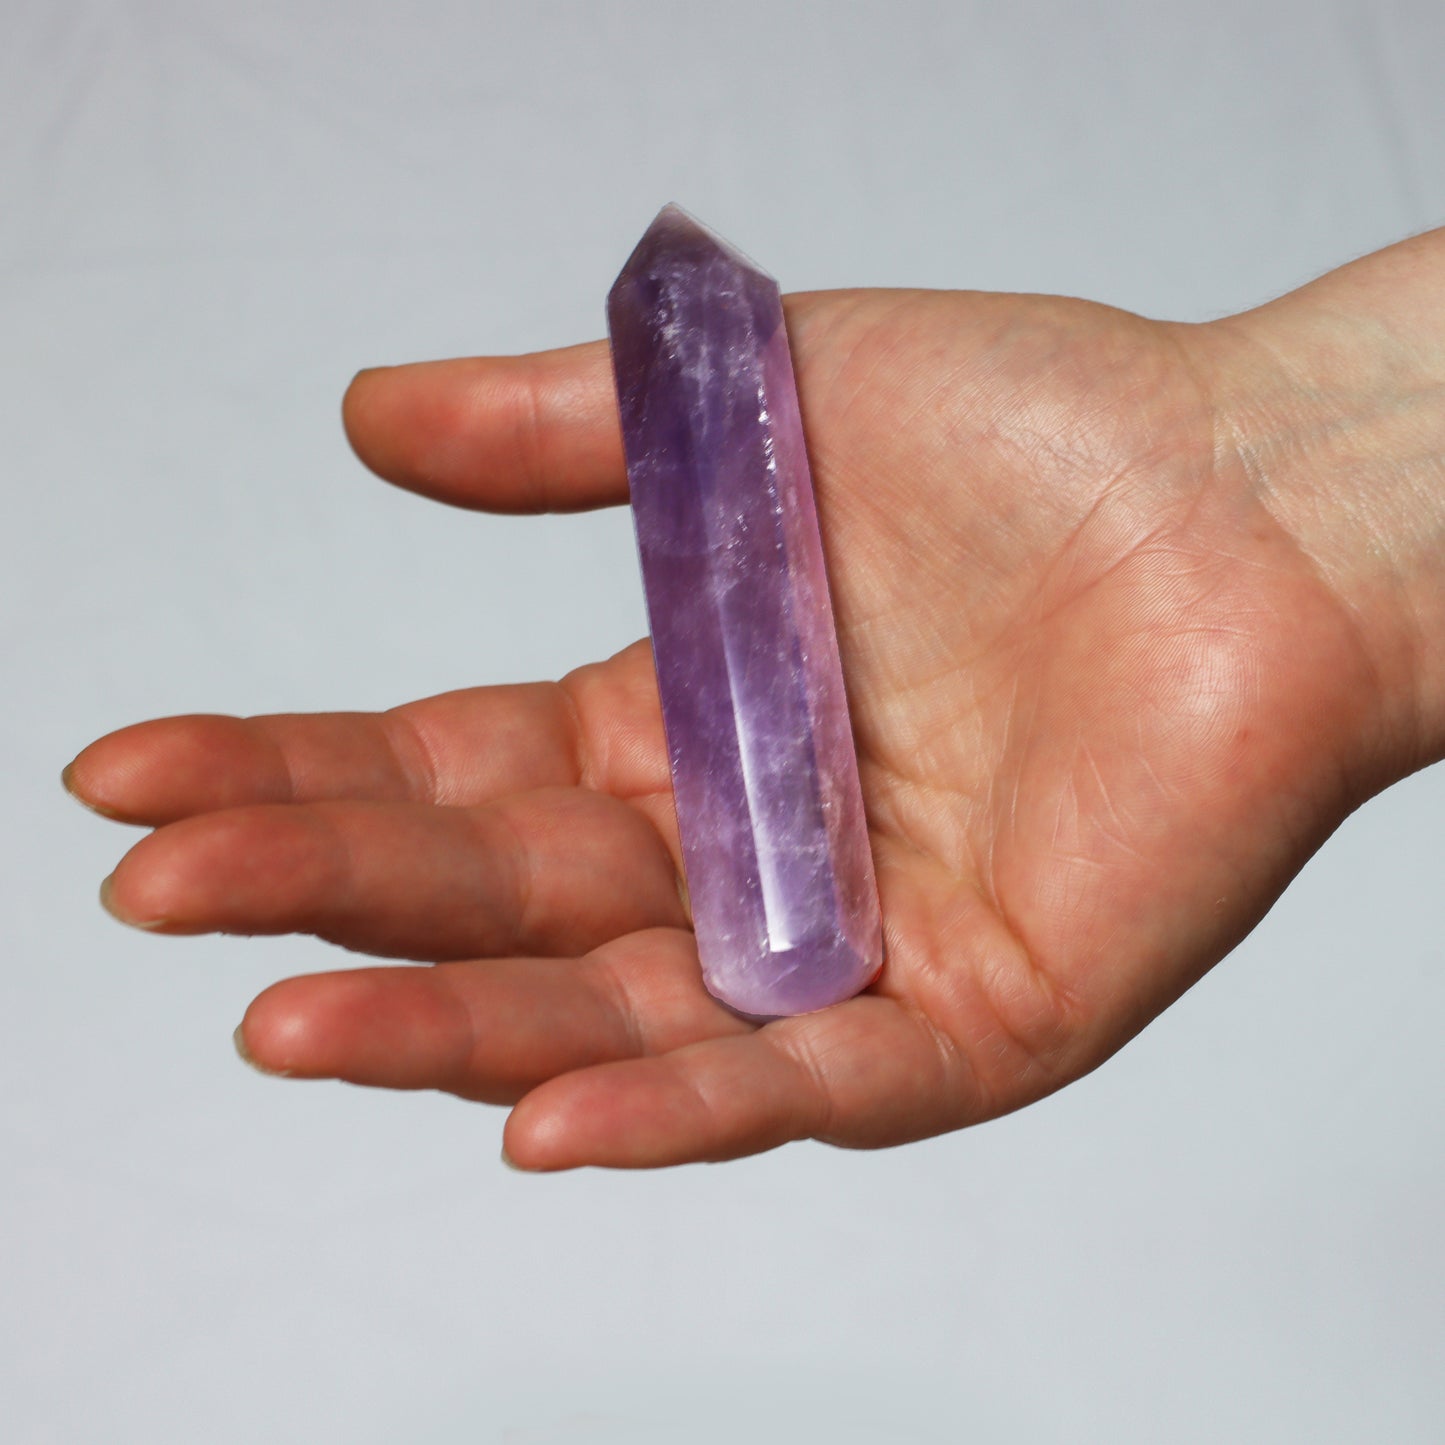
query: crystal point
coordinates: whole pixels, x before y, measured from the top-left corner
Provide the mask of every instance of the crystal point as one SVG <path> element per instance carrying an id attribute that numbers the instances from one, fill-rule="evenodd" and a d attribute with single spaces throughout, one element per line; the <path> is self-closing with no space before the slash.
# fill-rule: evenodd
<path id="1" fill-rule="evenodd" d="M 714 995 L 739 1012 L 763 1018 L 809 1012 L 851 996 L 875 978 L 883 960 L 877 892 L 798 401 L 778 286 L 770 276 L 675 206 L 667 206 L 645 233 L 608 295 L 608 318 L 628 472 L 683 855 L 704 982 Z"/>

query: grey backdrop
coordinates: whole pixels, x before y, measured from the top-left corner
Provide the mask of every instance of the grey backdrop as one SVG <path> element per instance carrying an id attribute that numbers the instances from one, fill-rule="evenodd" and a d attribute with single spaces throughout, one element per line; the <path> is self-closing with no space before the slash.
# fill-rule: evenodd
<path id="1" fill-rule="evenodd" d="M 55 775 L 83 742 L 122 723 L 168 712 L 370 707 L 476 682 L 547 676 L 626 644 L 644 625 L 627 515 L 501 520 L 439 508 L 371 481 L 344 448 L 337 400 L 363 364 L 565 343 L 601 334 L 604 290 L 656 207 L 676 198 L 767 263 L 789 288 L 911 284 L 1071 292 L 1162 315 L 1201 319 L 1257 302 L 1445 216 L 1445 10 L 1437 3 L 1178 3 L 559 4 L 5 0 L 0 48 L 0 433 L 4 442 L 4 963 L 0 991 L 0 1437 L 7 1441 L 290 1442 L 794 1441 L 1438 1441 L 1445 1416 L 1441 1006 L 1445 1004 L 1442 771 L 1417 776 L 1354 817 L 1238 952 L 1105 1069 L 1030 1111 L 964 1134 L 871 1156 L 800 1145 L 752 1161 L 651 1174 L 520 1177 L 496 1163 L 502 1113 L 446 1099 L 263 1080 L 236 1062 L 229 1035 L 253 992 L 280 975 L 349 961 L 313 940 L 155 939 L 114 925 L 93 895 L 131 836 L 68 802 Z"/>

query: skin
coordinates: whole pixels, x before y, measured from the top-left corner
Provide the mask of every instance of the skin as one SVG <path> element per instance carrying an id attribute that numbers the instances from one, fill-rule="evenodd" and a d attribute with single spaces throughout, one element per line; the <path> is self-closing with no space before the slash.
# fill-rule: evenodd
<path id="1" fill-rule="evenodd" d="M 519 1168 L 645 1167 L 735 1157 L 808 1136 L 848 1147 L 882 1147 L 962 1127 L 1022 1107 L 1094 1069 L 1228 953 L 1353 807 L 1445 751 L 1445 608 L 1434 566 L 1445 538 L 1445 231 L 1384 251 L 1254 312 L 1199 326 L 1162 323 L 1070 298 L 864 290 L 795 296 L 787 302 L 883 906 L 887 963 L 876 985 L 844 1005 L 759 1027 L 735 1017 L 704 993 L 687 921 L 657 695 L 646 640 L 555 683 L 464 690 L 374 715 L 167 718 L 121 729 L 88 746 L 65 772 L 73 794 L 106 816 L 149 827 L 101 890 L 118 919 L 158 932 L 313 933 L 362 953 L 434 966 L 381 965 L 283 980 L 254 999 L 236 1036 L 244 1057 L 269 1073 L 450 1093 L 509 1106 L 505 1152 Z M 448 361 L 362 372 L 345 395 L 346 432 L 361 459 L 384 479 L 443 502 L 501 512 L 563 511 L 625 503 L 626 485 L 607 351 L 595 343 L 536 356 Z"/>

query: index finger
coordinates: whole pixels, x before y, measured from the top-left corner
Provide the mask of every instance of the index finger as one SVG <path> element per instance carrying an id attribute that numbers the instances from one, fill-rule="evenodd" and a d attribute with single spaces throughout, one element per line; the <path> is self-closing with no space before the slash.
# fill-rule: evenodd
<path id="1" fill-rule="evenodd" d="M 276 715 L 248 719 L 214 716 L 172 717 L 130 725 L 89 744 L 62 774 L 65 784 L 84 804 L 120 821 L 158 826 L 203 812 L 261 804 L 346 800 L 478 805 L 502 795 L 549 787 L 585 786 L 631 799 L 668 793 L 661 717 L 648 646 L 638 642 L 608 661 L 575 669 L 563 682 L 480 687 L 442 694 L 377 714 Z"/>
<path id="2" fill-rule="evenodd" d="M 353 380 L 343 401 L 343 422 L 354 450 L 370 469 L 394 484 L 452 505 L 504 513 L 568 512 L 622 503 L 628 495 L 619 421 L 607 343 L 598 341 L 562 349 L 520 356 L 466 358 L 362 370 Z"/>

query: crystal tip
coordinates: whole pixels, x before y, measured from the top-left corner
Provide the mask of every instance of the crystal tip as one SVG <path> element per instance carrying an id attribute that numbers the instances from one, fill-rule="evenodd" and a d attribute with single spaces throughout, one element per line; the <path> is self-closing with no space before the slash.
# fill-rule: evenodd
<path id="1" fill-rule="evenodd" d="M 659 211 L 637 244 L 617 279 L 620 284 L 630 276 L 651 273 L 662 263 L 699 264 L 723 258 L 740 269 L 773 282 L 770 274 L 738 248 L 719 235 L 675 202 L 668 202 Z"/>

